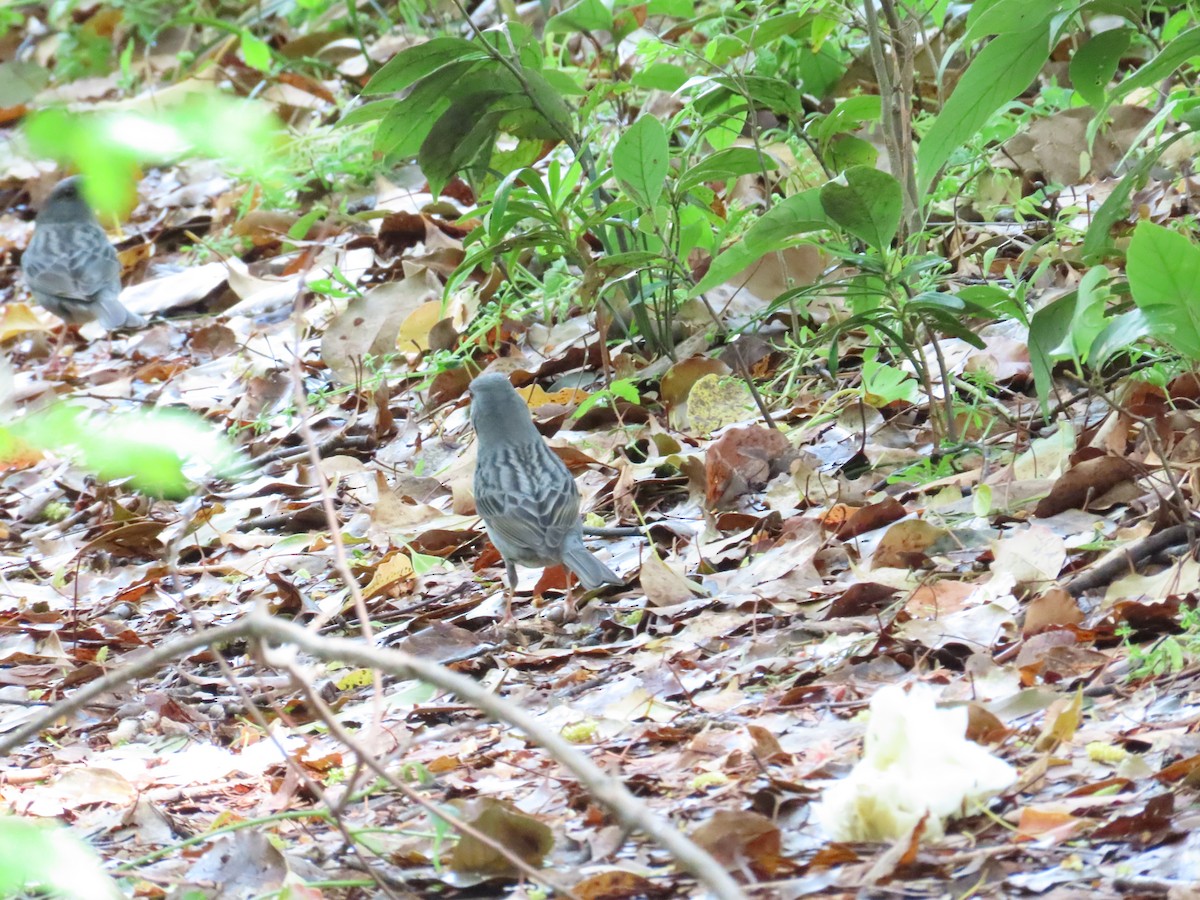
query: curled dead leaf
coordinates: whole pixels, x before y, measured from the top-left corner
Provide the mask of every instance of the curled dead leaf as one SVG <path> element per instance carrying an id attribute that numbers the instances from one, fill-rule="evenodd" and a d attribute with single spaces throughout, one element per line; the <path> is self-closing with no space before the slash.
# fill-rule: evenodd
<path id="1" fill-rule="evenodd" d="M 516 870 L 510 856 L 539 868 L 554 845 L 554 838 L 550 828 L 539 820 L 520 812 L 510 804 L 487 798 L 470 801 L 455 801 L 461 818 L 479 832 L 491 838 L 507 851 L 506 855 L 471 835 L 462 834 L 450 857 L 450 866 L 453 871 L 485 874 L 513 874 Z"/>

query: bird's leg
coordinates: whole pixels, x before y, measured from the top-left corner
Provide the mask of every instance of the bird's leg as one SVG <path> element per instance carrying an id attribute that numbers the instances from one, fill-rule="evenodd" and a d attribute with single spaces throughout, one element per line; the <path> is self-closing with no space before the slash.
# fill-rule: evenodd
<path id="1" fill-rule="evenodd" d="M 512 605 L 518 580 L 516 568 L 514 564 L 506 561 L 506 601 L 504 618 L 502 621 L 505 627 L 515 625 L 515 618 L 512 611 Z"/>
<path id="2" fill-rule="evenodd" d="M 52 347 L 46 362 L 47 370 L 50 377 L 56 378 L 65 370 L 66 362 L 61 355 L 62 351 L 70 337 L 72 327 L 70 323 L 64 322 Z"/>
<path id="3" fill-rule="evenodd" d="M 576 616 L 575 599 L 574 594 L 577 583 L 582 589 L 582 585 L 571 571 L 566 569 L 567 581 L 566 592 L 564 600 L 564 612 L 563 621 L 564 623 L 573 621 Z M 582 592 L 586 595 L 586 589 Z"/>

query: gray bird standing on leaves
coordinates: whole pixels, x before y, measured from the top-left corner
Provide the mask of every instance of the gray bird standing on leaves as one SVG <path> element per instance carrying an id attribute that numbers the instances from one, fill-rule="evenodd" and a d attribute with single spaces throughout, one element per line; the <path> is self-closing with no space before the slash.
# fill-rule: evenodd
<path id="1" fill-rule="evenodd" d="M 583 544 L 579 489 L 566 466 L 544 441 L 532 422 L 530 411 L 505 375 L 493 373 L 480 376 L 471 383 L 471 419 L 478 441 L 474 490 L 476 505 L 491 540 L 504 559 L 510 588 L 517 584 L 516 566 L 540 567 L 564 563 L 589 591 L 606 584 L 625 584 L 623 580 L 595 557 Z"/>
<path id="2" fill-rule="evenodd" d="M 37 216 L 34 234 L 20 261 L 25 279 L 37 303 L 72 325 L 95 320 L 109 330 L 140 327 L 146 323 L 142 317 L 126 309 L 119 300 L 121 267 L 116 253 L 81 192 L 79 177 L 70 177 L 57 184 Z"/>

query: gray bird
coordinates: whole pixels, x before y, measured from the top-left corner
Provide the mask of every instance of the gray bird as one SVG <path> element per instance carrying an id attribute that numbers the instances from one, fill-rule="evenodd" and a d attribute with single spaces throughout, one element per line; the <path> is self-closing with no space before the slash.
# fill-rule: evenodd
<path id="1" fill-rule="evenodd" d="M 505 375 L 494 373 L 480 376 L 471 383 L 471 419 L 478 441 L 474 489 L 476 504 L 490 538 L 505 561 L 510 588 L 517 586 L 516 566 L 538 567 L 565 564 L 579 579 L 587 591 L 607 584 L 625 584 L 624 580 L 596 558 L 583 544 L 579 489 L 566 466 L 548 446 L 534 426 L 528 408 Z"/>
<path id="2" fill-rule="evenodd" d="M 72 325 L 97 320 L 108 330 L 135 328 L 145 324 L 145 319 L 125 308 L 119 300 L 121 267 L 116 252 L 81 193 L 81 182 L 78 176 L 62 180 L 55 187 L 37 216 L 34 234 L 20 261 L 24 276 L 36 302 Z"/>

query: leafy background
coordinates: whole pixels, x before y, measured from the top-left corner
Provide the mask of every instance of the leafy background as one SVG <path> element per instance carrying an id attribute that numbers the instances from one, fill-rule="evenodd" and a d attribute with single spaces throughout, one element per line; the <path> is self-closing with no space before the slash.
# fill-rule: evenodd
<path id="1" fill-rule="evenodd" d="M 918 894 L 1187 896 L 1194 883 L 1198 565 L 1194 559 L 1199 250 L 1193 240 L 1197 25 L 1193 10 L 1156 3 L 756 3 L 396 4 L 372 2 L 130 3 L 22 4 L 0 10 L 0 252 L 0 746 L 7 750 L 0 884 L 44 886 L 69 896 L 700 896 L 715 883 L 539 735 L 427 670 L 384 665 L 383 647 L 466 676 L 625 783 L 638 810 L 670 821 L 733 877 L 718 896 L 850 895 L 871 884 Z M 631 584 L 565 610 L 562 572 L 523 572 L 516 629 L 502 628 L 502 568 L 474 513 L 465 386 L 482 369 L 510 372 L 542 430 L 578 477 L 590 525 L 649 527 L 597 537 L 595 547 Z M 836 834 L 816 811 L 864 753 L 865 710 L 883 686 L 923 684 L 965 721 L 966 737 L 1012 766 L 1017 779 L 949 824 Z M 17 272 L 37 205 L 66 171 L 80 171 L 125 265 L 125 303 L 155 321 L 134 335 L 68 334 L 31 302 Z M 272 621 L 309 628 L 299 658 L 262 651 Z M 913 779 L 952 780 L 905 747 Z M 56 703 L 97 691 L 69 715 Z"/>

